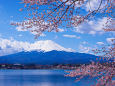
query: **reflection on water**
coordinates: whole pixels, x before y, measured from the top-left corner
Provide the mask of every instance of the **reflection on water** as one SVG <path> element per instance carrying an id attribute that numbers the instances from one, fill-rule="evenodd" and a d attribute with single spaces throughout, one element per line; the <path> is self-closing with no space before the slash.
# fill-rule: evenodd
<path id="1" fill-rule="evenodd" d="M 88 78 L 86 78 L 77 83 L 75 82 L 75 78 L 65 77 L 64 76 L 64 72 L 65 74 L 64 70 L 0 70 L 0 86 L 89 86 L 93 83 L 95 82 L 95 81 L 91 79 L 89 81 Z"/>

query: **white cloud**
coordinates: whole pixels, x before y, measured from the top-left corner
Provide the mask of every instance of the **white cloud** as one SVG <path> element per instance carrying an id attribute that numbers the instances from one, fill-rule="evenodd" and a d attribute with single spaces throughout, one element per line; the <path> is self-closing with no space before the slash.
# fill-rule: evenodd
<path id="1" fill-rule="evenodd" d="M 67 34 L 63 35 L 64 37 L 73 38 L 80 39 L 80 37 L 75 35 L 70 35 Z"/>
<path id="2" fill-rule="evenodd" d="M 97 42 L 96 44 L 100 45 L 104 45 L 104 43 L 102 42 Z"/>
<path id="3" fill-rule="evenodd" d="M 24 51 L 31 51 L 35 50 L 40 51 L 41 50 L 46 52 L 49 51 L 55 50 L 60 51 L 65 51 L 71 52 L 75 51 L 69 48 L 65 48 L 50 40 L 45 40 L 37 41 L 33 43 L 19 41 L 7 39 L 0 38 L 0 56 L 14 53 Z"/>
<path id="4" fill-rule="evenodd" d="M 41 20 L 42 23 L 35 22 L 32 20 L 28 21 L 30 20 L 27 20 L 23 22 L 15 22 L 20 24 L 19 25 L 19 26 L 16 27 L 16 30 L 19 31 L 28 31 L 34 35 L 39 35 L 43 37 L 47 35 L 43 34 L 43 32 L 48 31 L 49 32 L 53 31 L 51 32 L 56 32 L 53 25 L 49 23 L 45 22 Z M 58 32 L 64 32 L 64 29 L 57 28 Z M 13 22 L 11 22 L 11 24 L 16 24 Z M 39 22 L 40 22 L 40 21 L 39 20 Z"/>
<path id="5" fill-rule="evenodd" d="M 99 5 L 101 10 L 107 3 L 107 0 L 80 0 L 82 1 L 77 1 L 75 2 L 75 6 L 76 8 L 81 7 L 83 9 L 84 9 L 89 12 L 90 11 L 97 10 L 99 7 Z M 73 3 L 73 0 L 69 0 L 66 4 L 67 5 L 69 5 Z M 81 2 L 85 1 L 84 2 L 84 3 Z M 67 0 L 62 0 L 65 1 Z M 102 1 L 103 2 L 101 2 L 101 1 Z M 101 4 L 101 7 L 100 5 Z"/>
<path id="6" fill-rule="evenodd" d="M 84 53 L 89 53 L 91 51 L 91 47 L 87 47 L 82 45 L 81 43 L 79 47 L 79 52 Z"/>
<path id="7" fill-rule="evenodd" d="M 8 38 L 11 40 L 12 42 L 14 39 L 12 36 Z"/>
<path id="8" fill-rule="evenodd" d="M 93 20 L 89 20 L 88 22 L 88 20 L 79 25 L 79 26 L 73 28 L 75 28 L 75 32 L 82 33 L 92 34 L 93 35 L 98 34 L 102 34 L 106 31 L 102 30 L 107 27 L 106 26 L 110 25 L 110 22 L 106 23 L 108 20 L 108 18 L 106 17 L 101 18 L 103 19 Z"/>
<path id="9" fill-rule="evenodd" d="M 44 37 L 47 35 L 43 33 L 39 36 Z"/>
<path id="10" fill-rule="evenodd" d="M 25 27 L 19 26 L 15 28 L 17 29 L 15 30 L 20 31 L 26 31 L 28 30 L 23 28 Z"/>
<path id="11" fill-rule="evenodd" d="M 92 50 L 98 49 L 99 48 L 95 45 L 91 46 L 92 45 L 88 45 L 80 44 L 78 49 L 80 50 L 77 50 L 81 53 L 84 53 L 95 54 Z"/>
<path id="12" fill-rule="evenodd" d="M 115 41 L 115 38 L 107 38 L 106 41 L 111 44 L 111 42 L 112 44 L 114 39 Z"/>
<path id="13" fill-rule="evenodd" d="M 86 41 L 84 41 L 80 44 L 84 44 L 84 45 L 89 43 Z"/>
<path id="14" fill-rule="evenodd" d="M 20 34 L 17 36 L 21 37 L 24 35 Z"/>
<path id="15" fill-rule="evenodd" d="M 23 28 L 25 27 L 19 26 L 15 28 L 18 30 L 16 31 L 27 31 L 27 29 Z M 37 35 L 39 33 L 35 32 L 30 32 L 34 35 Z M 43 37 L 47 36 L 43 33 L 39 36 Z M 37 28 L 32 28 L 33 30 Z M 23 35 L 18 35 L 21 36 Z"/>
<path id="16" fill-rule="evenodd" d="M 59 27 L 58 31 L 60 32 L 64 32 L 64 29 L 60 29 Z"/>
<path id="17" fill-rule="evenodd" d="M 81 3 L 84 1 L 80 0 L 82 1 L 77 1 L 74 3 L 76 8 L 79 7 L 83 6 L 85 4 Z M 73 2 L 73 0 L 69 0 L 66 4 L 67 5 L 71 5 Z M 64 2 L 68 0 L 63 0 Z M 88 0 L 83 0 L 86 1 Z"/>
<path id="18" fill-rule="evenodd" d="M 85 6 L 85 8 L 88 12 L 89 11 L 97 10 L 99 7 L 99 5 L 101 10 L 107 3 L 107 1 L 106 0 L 88 0 Z M 102 1 L 102 3 L 100 2 Z M 100 5 L 101 3 L 101 7 Z"/>
<path id="19" fill-rule="evenodd" d="M 45 37 L 47 35 L 43 33 L 39 35 L 41 36 L 39 37 Z M 31 32 L 33 35 L 37 35 L 39 33 L 35 32 Z"/>

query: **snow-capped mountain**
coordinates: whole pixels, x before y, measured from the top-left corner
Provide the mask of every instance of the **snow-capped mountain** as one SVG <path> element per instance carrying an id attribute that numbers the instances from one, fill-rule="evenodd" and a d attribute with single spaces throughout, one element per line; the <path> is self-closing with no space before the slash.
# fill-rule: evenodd
<path id="1" fill-rule="evenodd" d="M 70 48 L 65 48 L 54 42 L 50 40 L 44 40 L 46 41 L 41 40 L 43 41 L 38 41 L 33 44 L 30 44 L 30 47 L 27 49 L 24 50 L 29 51 L 38 50 L 39 52 L 39 50 L 47 52 L 50 51 L 54 50 L 61 51 L 74 52 L 72 51 L 75 51 Z"/>
<path id="2" fill-rule="evenodd" d="M 37 41 L 33 43 L 18 41 L 17 41 L 13 39 L 12 40 L 8 39 L 2 39 L 1 37 L 0 42 L 0 56 L 2 56 L 16 53 L 24 51 L 26 52 L 30 51 L 28 52 L 35 51 L 42 51 L 46 52 L 54 50 L 59 51 L 74 52 L 72 51 L 75 51 L 70 48 L 65 48 L 51 40 L 43 40 Z"/>

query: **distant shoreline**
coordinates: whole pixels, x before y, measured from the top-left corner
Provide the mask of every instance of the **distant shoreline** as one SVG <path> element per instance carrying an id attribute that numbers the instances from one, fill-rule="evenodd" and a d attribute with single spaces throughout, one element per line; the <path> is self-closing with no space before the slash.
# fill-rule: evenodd
<path id="1" fill-rule="evenodd" d="M 81 65 L 75 64 L 61 64 L 47 65 L 43 65 L 29 64 L 0 64 L 0 69 L 75 69 Z"/>
<path id="2" fill-rule="evenodd" d="M 54 64 L 50 65 L 52 64 L 48 65 L 34 64 L 0 64 L 0 69 L 72 69 L 72 70 L 77 68 L 83 64 Z M 114 62 L 110 63 L 109 63 L 108 67 L 109 65 L 111 68 L 111 66 Z M 101 63 L 102 65 L 107 66 L 106 63 Z M 84 64 L 87 65 L 89 64 Z"/>

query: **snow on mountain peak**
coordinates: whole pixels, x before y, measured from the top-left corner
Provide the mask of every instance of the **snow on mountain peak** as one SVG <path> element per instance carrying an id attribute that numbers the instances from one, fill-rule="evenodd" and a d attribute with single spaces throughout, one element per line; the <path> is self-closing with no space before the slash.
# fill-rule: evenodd
<path id="1" fill-rule="evenodd" d="M 71 52 L 75 51 L 69 48 L 65 48 L 50 40 L 40 40 L 42 41 L 38 41 L 32 44 L 29 45 L 31 46 L 30 51 L 35 50 L 42 50 L 46 52 L 49 51 L 55 50 L 60 51 L 66 51 Z"/>
<path id="2" fill-rule="evenodd" d="M 12 54 L 17 52 L 26 51 L 42 51 L 46 52 L 54 50 L 61 51 L 73 52 L 75 51 L 70 48 L 65 48 L 59 45 L 51 40 L 45 40 L 37 41 L 33 43 L 25 42 L 14 40 L 12 40 L 0 38 L 0 56 L 5 55 Z"/>

